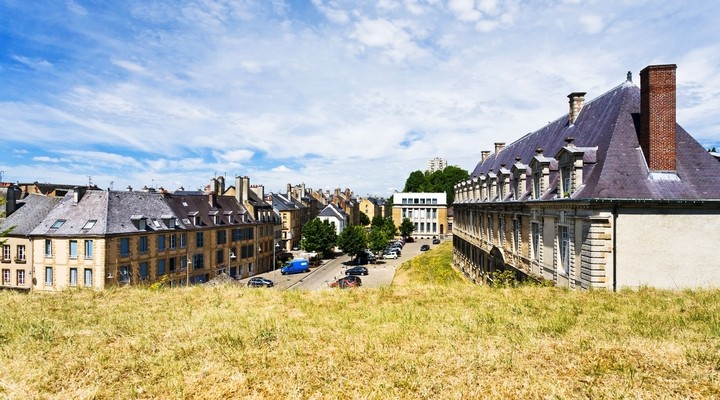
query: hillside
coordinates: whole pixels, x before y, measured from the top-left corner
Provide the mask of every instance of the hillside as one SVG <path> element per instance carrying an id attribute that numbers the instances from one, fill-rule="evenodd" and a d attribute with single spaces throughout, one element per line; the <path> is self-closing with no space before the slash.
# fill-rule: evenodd
<path id="1" fill-rule="evenodd" d="M 100 292 L 80 290 L 56 294 L 0 292 L 0 398 L 174 398 L 207 399 L 245 398 L 320 399 L 352 398 L 373 399 L 402 398 L 444 399 L 477 398 L 720 398 L 720 291 L 665 292 L 648 289 L 616 293 L 571 291 L 542 287 L 495 289 L 467 284 L 449 265 L 451 246 L 443 245 L 399 269 L 394 286 L 379 289 L 304 291 L 280 291 L 263 289 L 198 287 L 156 290 L 133 288 Z"/>

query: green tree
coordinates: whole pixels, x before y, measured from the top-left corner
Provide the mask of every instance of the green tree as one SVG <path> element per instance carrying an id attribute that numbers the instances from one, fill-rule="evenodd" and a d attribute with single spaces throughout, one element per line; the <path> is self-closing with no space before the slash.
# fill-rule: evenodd
<path id="1" fill-rule="evenodd" d="M 379 253 L 386 247 L 389 240 L 382 226 L 372 227 L 368 236 L 368 245 L 369 249 L 375 253 Z"/>
<path id="2" fill-rule="evenodd" d="M 314 252 L 318 252 L 321 257 L 331 253 L 337 242 L 337 235 L 335 226 L 331 224 L 326 220 L 322 222 L 319 218 L 315 218 L 303 225 L 302 234 L 301 247 L 307 251 Z"/>
<path id="3" fill-rule="evenodd" d="M 338 237 L 337 244 L 342 251 L 352 257 L 356 257 L 359 253 L 367 248 L 367 234 L 364 228 L 358 225 L 352 225 L 345 228 Z"/>
<path id="4" fill-rule="evenodd" d="M 382 227 L 383 226 L 385 222 L 385 218 L 383 216 L 379 215 L 375 215 L 372 220 L 371 224 L 371 228 L 380 227 Z"/>
<path id="5" fill-rule="evenodd" d="M 425 184 L 425 175 L 421 170 L 416 170 L 410 174 L 405 183 L 405 188 L 404 186 L 403 192 L 423 192 Z"/>
<path id="6" fill-rule="evenodd" d="M 401 223 L 399 228 L 400 234 L 402 237 L 406 238 L 412 235 L 412 234 L 415 229 L 415 227 L 411 220 L 407 218 L 404 218 Z"/>
<path id="7" fill-rule="evenodd" d="M 441 173 L 441 176 L 439 180 L 441 183 L 437 190 L 439 192 L 446 192 L 448 204 L 452 204 L 454 201 L 455 192 L 453 187 L 458 183 L 466 180 L 470 177 L 468 171 L 455 166 L 449 166 L 441 171 L 435 171 Z"/>
<path id="8" fill-rule="evenodd" d="M 369 217 L 364 212 L 360 212 L 359 217 L 360 224 L 363 226 L 366 226 L 370 224 L 371 222 Z"/>
<path id="9" fill-rule="evenodd" d="M 382 229 L 386 236 L 388 240 L 392 239 L 396 236 L 398 232 L 398 228 L 396 227 L 392 217 L 385 217 L 384 219 L 383 217 Z"/>

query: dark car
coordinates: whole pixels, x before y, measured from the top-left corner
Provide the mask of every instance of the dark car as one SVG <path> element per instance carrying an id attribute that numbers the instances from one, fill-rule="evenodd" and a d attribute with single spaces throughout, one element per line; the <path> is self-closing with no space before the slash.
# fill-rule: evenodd
<path id="1" fill-rule="evenodd" d="M 440 239 L 435 238 L 435 239 L 432 240 L 432 244 L 440 244 Z"/>
<path id="2" fill-rule="evenodd" d="M 368 269 L 365 267 L 359 266 L 358 266 L 347 269 L 345 272 L 346 275 L 368 275 Z"/>
<path id="3" fill-rule="evenodd" d="M 249 287 L 273 287 L 275 283 L 271 280 L 266 278 L 260 277 L 251 277 L 247 283 L 248 288 Z"/>
<path id="4" fill-rule="evenodd" d="M 430 246 L 426 244 L 425 244 L 420 247 L 420 251 L 426 251 L 430 250 Z"/>

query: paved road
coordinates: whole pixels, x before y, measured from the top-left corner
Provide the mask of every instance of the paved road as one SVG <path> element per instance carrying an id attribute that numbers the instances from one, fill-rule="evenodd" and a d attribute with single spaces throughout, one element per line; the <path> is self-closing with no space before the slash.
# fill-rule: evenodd
<path id="1" fill-rule="evenodd" d="M 275 282 L 275 289 L 281 290 L 288 289 L 319 290 L 330 289 L 329 284 L 345 275 L 345 270 L 353 265 L 349 256 L 343 254 L 333 259 L 323 260 L 320 266 L 312 268 L 310 273 L 304 273 L 282 276 L 279 269 L 258 275 L 271 279 Z M 406 261 L 411 259 L 421 253 L 419 249 L 422 244 L 431 244 L 431 239 L 420 239 L 414 242 L 406 244 L 402 250 L 402 255 L 399 259 L 380 260 L 375 264 L 365 265 L 370 273 L 366 276 L 361 276 L 362 282 L 362 287 L 374 287 L 389 286 L 392 282 L 396 268 Z M 243 279 L 241 283 L 246 283 L 248 279 Z M 436 245 L 430 245 L 432 249 Z"/>

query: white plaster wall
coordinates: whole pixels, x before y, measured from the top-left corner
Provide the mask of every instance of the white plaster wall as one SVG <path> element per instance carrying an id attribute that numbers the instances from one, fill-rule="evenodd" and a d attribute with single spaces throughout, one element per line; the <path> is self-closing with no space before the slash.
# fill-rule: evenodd
<path id="1" fill-rule="evenodd" d="M 720 210 L 713 213 L 682 213 L 654 214 L 652 210 L 620 210 L 618 214 L 616 225 L 617 288 L 647 286 L 665 289 L 676 289 L 710 287 L 720 287 L 720 258 L 717 251 L 720 246 Z"/>

